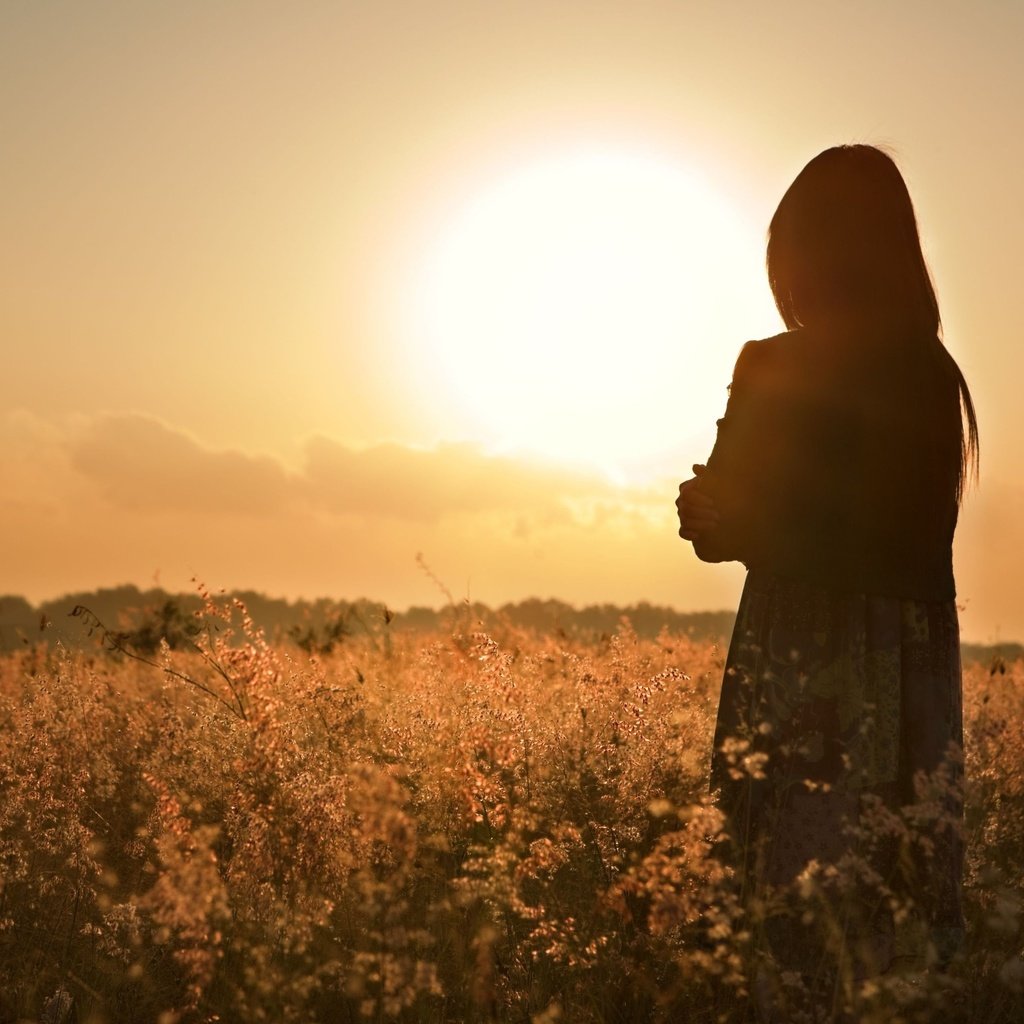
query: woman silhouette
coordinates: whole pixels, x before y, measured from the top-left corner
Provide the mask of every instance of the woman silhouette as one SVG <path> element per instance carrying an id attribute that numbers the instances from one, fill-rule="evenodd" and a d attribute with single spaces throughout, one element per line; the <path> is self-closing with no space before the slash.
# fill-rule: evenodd
<path id="1" fill-rule="evenodd" d="M 816 934 L 804 918 L 766 915 L 761 936 L 774 961 L 813 976 L 826 944 L 838 941 L 857 977 L 927 963 L 944 965 L 963 943 L 964 924 L 961 907 L 962 719 L 958 623 L 952 564 L 952 537 L 969 469 L 977 472 L 978 435 L 974 410 L 965 378 L 942 343 L 938 306 L 923 257 L 911 198 L 895 162 L 877 147 L 852 145 L 828 149 L 811 160 L 786 192 L 771 221 L 766 259 L 770 285 L 788 332 L 742 347 L 711 456 L 678 491 L 679 533 L 705 562 L 741 560 L 748 570 L 725 668 L 712 757 L 711 784 L 724 811 L 743 893 L 755 907 L 814 863 L 842 869 L 808 876 L 836 892 L 830 929 Z M 916 831 L 872 841 L 843 827 L 864 825 L 866 807 L 879 814 L 924 801 L 914 776 L 927 772 L 938 796 L 931 819 L 914 818 Z M 914 913 L 907 915 L 891 911 L 901 899 Z M 916 913 L 918 943 L 907 940 Z"/>

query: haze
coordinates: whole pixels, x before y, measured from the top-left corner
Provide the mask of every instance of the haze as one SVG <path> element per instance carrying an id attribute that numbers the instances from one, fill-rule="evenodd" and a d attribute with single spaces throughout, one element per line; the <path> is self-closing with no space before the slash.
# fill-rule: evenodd
<path id="1" fill-rule="evenodd" d="M 780 195 L 806 160 L 828 145 L 857 140 L 890 146 L 909 180 L 940 301 L 947 341 L 970 382 L 981 421 L 982 485 L 965 503 L 955 554 L 964 637 L 980 641 L 1024 639 L 1024 502 L 1019 445 L 1024 429 L 1017 299 L 1024 203 L 1021 195 L 1024 7 L 1006 3 L 455 3 L 151 4 L 6 3 L 0 13 L 0 130 L 4 151 L 0 210 L 5 361 L 0 383 L 0 590 L 36 599 L 124 581 L 186 589 L 194 573 L 214 587 L 249 587 L 284 596 L 369 596 L 401 606 L 438 603 L 439 593 L 416 563 L 417 551 L 456 595 L 494 603 L 536 595 L 580 603 L 652 601 L 690 610 L 735 607 L 743 569 L 700 564 L 674 531 L 674 488 L 709 451 L 733 360 L 743 340 L 780 330 L 763 282 L 763 233 Z M 617 309 L 644 302 L 644 311 L 564 354 L 557 332 L 522 351 L 522 414 L 497 384 L 510 381 L 472 316 L 441 317 L 456 346 L 445 348 L 418 317 L 421 289 L 470 204 L 533 168 L 609 158 L 692 183 L 658 201 L 695 229 L 675 250 L 656 212 L 593 202 L 605 214 L 626 209 L 636 276 Z M 599 264 L 558 297 L 560 317 L 608 299 Z M 665 260 L 716 268 L 709 284 L 676 301 Z M 557 213 L 588 171 L 536 194 Z M 531 211 L 511 205 L 480 237 L 489 238 Z M 472 247 L 450 280 L 471 282 Z M 624 249 L 605 233 L 610 259 Z"/>

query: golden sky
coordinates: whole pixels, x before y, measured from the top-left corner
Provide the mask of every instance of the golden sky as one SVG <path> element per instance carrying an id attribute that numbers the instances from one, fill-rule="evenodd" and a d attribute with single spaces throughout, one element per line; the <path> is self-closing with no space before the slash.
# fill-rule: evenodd
<path id="1" fill-rule="evenodd" d="M 965 503 L 955 554 L 965 637 L 1024 640 L 1024 486 L 1021 474 L 1024 360 L 1016 307 L 1022 264 L 1024 134 L 1023 5 L 1007 2 L 784 2 L 250 3 L 5 3 L 0 9 L 0 304 L 6 347 L 0 386 L 0 591 L 37 598 L 124 581 L 186 589 L 193 573 L 214 587 L 251 587 L 281 596 L 372 596 L 396 606 L 438 603 L 439 595 L 414 561 L 418 551 L 455 594 L 493 603 L 536 595 L 582 603 L 651 600 L 690 610 L 735 606 L 742 568 L 701 565 L 674 532 L 674 487 L 708 451 L 741 342 L 779 330 L 763 280 L 763 233 L 781 193 L 811 155 L 841 141 L 891 146 L 911 186 L 951 348 L 969 379 L 979 411 L 983 485 Z"/>

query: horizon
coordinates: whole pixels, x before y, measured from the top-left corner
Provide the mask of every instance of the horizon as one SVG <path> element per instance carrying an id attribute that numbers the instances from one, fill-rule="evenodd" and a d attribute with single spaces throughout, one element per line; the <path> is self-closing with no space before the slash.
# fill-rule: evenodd
<path id="1" fill-rule="evenodd" d="M 283 603 L 290 606 L 330 603 L 338 605 L 354 605 L 362 603 L 379 606 L 398 616 L 419 612 L 440 614 L 451 608 L 469 607 L 495 611 L 531 603 L 562 605 L 577 614 L 611 607 L 626 614 L 632 609 L 649 609 L 682 618 L 708 616 L 735 616 L 736 608 L 727 606 L 681 609 L 669 603 L 651 601 L 644 598 L 628 602 L 594 600 L 571 602 L 552 595 L 546 596 L 532 595 L 501 601 L 486 601 L 470 596 L 459 598 L 441 593 L 444 602 L 399 604 L 365 594 L 354 597 L 320 594 L 285 595 L 266 592 L 249 587 L 227 588 L 215 588 L 208 590 L 214 598 L 253 595 L 269 603 Z M 125 582 L 119 584 L 68 591 L 49 597 L 33 600 L 21 594 L 0 593 L 0 602 L 13 599 L 25 601 L 35 613 L 43 608 L 86 595 L 113 594 L 120 590 L 135 590 L 141 599 L 154 592 L 169 598 L 199 598 L 197 586 L 190 589 L 168 590 L 158 583 L 146 585 Z M 1014 647 L 1024 644 L 1024 638 L 1001 636 L 985 638 L 970 636 L 961 629 L 961 642 L 966 646 L 985 648 Z M 124 610 L 133 610 L 131 605 Z"/>
<path id="2" fill-rule="evenodd" d="M 454 601 L 446 600 L 440 604 L 415 604 L 402 607 L 372 596 L 342 597 L 327 594 L 307 595 L 286 595 L 270 593 L 247 587 L 210 590 L 212 597 L 252 594 L 269 602 L 282 602 L 290 605 L 329 602 L 340 604 L 364 603 L 378 605 L 398 614 L 403 614 L 411 610 L 442 611 L 447 608 L 465 605 L 493 608 L 534 602 L 559 604 L 577 610 L 604 607 L 648 607 L 667 610 L 678 615 L 735 614 L 735 608 L 709 608 L 683 611 L 674 607 L 641 599 L 635 602 L 625 603 L 594 601 L 588 604 L 568 602 L 554 596 L 543 597 L 535 595 L 494 604 L 470 597 L 459 598 Z M 38 608 L 87 594 L 105 594 L 125 590 L 134 590 L 141 596 L 156 592 L 172 598 L 199 596 L 199 590 L 168 590 L 158 584 L 143 586 L 132 583 L 123 583 L 115 585 L 69 591 L 37 600 L 32 600 L 24 595 L 12 593 L 0 593 L 0 600 L 23 600 L 33 608 Z"/>

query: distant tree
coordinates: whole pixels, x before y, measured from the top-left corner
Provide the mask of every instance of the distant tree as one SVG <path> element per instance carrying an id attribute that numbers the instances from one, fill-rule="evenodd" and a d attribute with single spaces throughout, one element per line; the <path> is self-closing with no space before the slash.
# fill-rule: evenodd
<path id="1" fill-rule="evenodd" d="M 294 643 L 309 654 L 328 655 L 347 637 L 353 635 L 350 623 L 353 616 L 353 607 L 343 605 L 332 613 L 328 613 L 324 621 L 319 624 L 308 620 L 304 623 L 292 625 L 288 630 L 288 635 Z"/>
<path id="2" fill-rule="evenodd" d="M 45 638 L 43 634 L 49 623 L 49 617 L 37 610 L 23 597 L 10 595 L 0 597 L 0 649 L 9 650 Z"/>
<path id="3" fill-rule="evenodd" d="M 192 640 L 202 629 L 195 618 L 183 609 L 174 597 L 166 599 L 158 608 L 150 610 L 136 627 L 119 633 L 118 637 L 124 645 L 141 654 L 151 656 L 157 653 L 163 642 L 173 651 L 194 646 Z"/>

